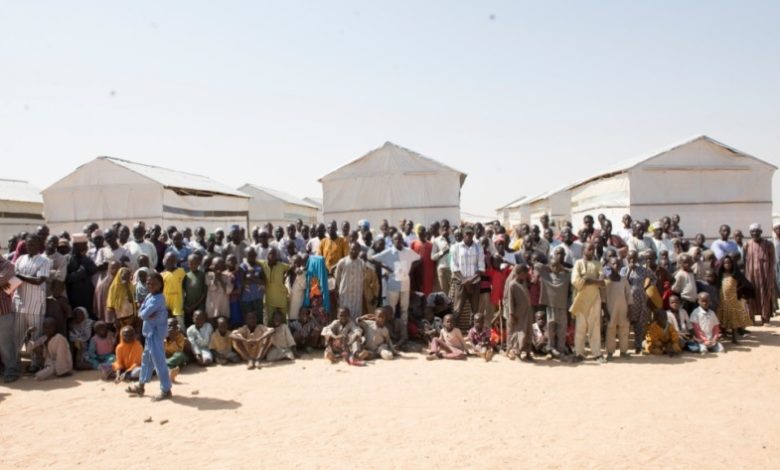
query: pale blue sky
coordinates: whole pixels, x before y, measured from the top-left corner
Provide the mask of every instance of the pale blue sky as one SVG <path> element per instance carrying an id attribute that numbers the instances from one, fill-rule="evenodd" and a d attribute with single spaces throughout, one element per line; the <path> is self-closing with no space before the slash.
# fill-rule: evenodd
<path id="1" fill-rule="evenodd" d="M 578 1 L 574 2 L 468 1 L 309 1 L 162 2 L 0 1 L 0 177 L 27 179 L 43 188 L 99 154 L 207 174 L 237 187 L 247 181 L 304 196 L 321 194 L 317 178 L 389 140 L 469 173 L 462 199 L 464 210 L 485 214 L 521 195 L 538 193 L 599 171 L 619 160 L 652 151 L 701 132 L 780 166 L 780 1 Z"/>

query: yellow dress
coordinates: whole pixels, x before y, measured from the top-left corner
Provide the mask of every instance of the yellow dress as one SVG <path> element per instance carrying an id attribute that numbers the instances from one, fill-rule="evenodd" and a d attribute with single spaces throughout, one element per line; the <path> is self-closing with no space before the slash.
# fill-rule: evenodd
<path id="1" fill-rule="evenodd" d="M 753 324 L 743 302 L 737 296 L 737 280 L 733 276 L 727 275 L 723 277 L 721 284 L 719 304 L 716 313 L 722 328 L 727 329 L 744 328 Z"/>

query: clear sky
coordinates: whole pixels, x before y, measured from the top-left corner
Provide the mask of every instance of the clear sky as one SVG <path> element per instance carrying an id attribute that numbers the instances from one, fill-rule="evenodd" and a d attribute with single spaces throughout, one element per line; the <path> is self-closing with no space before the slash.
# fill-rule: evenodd
<path id="1" fill-rule="evenodd" d="M 780 1 L 421 1 L 170 1 L 162 2 L 0 1 L 0 177 L 26 179 L 43 188 L 100 154 L 200 173 L 236 186 L 250 181 L 302 196 L 322 194 L 317 178 L 389 140 L 469 173 L 462 195 L 463 210 L 489 216 L 495 208 L 517 197 L 539 193 L 597 172 L 620 160 L 649 152 L 685 138 L 702 133 L 780 166 Z"/>

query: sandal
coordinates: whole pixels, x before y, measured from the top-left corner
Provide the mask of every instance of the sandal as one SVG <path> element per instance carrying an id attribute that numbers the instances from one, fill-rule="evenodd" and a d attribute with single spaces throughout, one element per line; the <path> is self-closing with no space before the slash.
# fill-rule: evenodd
<path id="1" fill-rule="evenodd" d="M 170 390 L 162 392 L 161 393 L 153 397 L 152 396 L 152 401 L 155 402 L 163 401 L 164 400 L 168 400 L 172 399 L 172 393 Z"/>
<path id="2" fill-rule="evenodd" d="M 133 385 L 126 388 L 126 392 L 131 395 L 142 396 L 144 395 L 145 391 L 144 385 L 140 384 L 135 384 L 137 385 Z"/>

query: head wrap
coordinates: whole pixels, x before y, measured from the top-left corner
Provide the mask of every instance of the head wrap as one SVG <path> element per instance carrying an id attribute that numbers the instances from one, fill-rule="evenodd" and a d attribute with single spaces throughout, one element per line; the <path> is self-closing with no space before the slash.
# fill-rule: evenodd
<path id="1" fill-rule="evenodd" d="M 762 230 L 761 225 L 758 223 L 751 223 L 749 227 L 749 231 Z"/>

